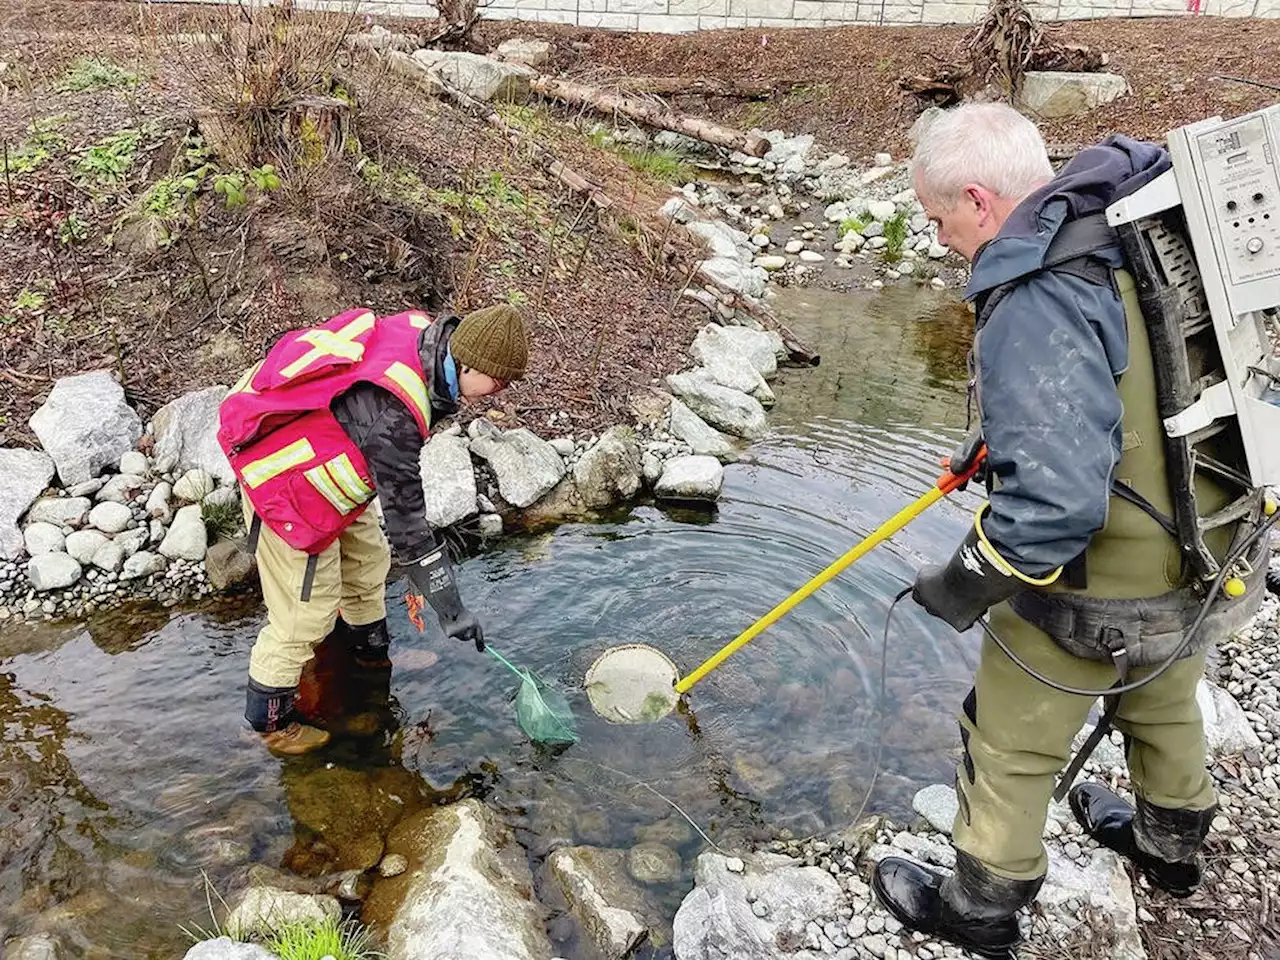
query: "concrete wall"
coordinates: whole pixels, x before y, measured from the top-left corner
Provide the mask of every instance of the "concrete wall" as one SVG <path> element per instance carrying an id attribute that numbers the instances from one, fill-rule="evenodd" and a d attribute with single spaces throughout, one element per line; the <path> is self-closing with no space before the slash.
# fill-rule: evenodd
<path id="1" fill-rule="evenodd" d="M 985 12 L 986 3 L 969 0 L 487 0 L 485 19 L 517 19 L 628 31 L 674 32 L 741 27 L 810 27 L 855 24 L 882 25 L 972 23 Z M 1178 16 L 1280 17 L 1280 0 L 1032 0 L 1031 7 L 1044 21 L 1109 17 Z M 436 7 L 421 0 L 364 0 L 359 9 L 377 16 L 435 17 Z M 298 0 L 299 5 L 338 9 L 348 5 L 341 0 Z"/>

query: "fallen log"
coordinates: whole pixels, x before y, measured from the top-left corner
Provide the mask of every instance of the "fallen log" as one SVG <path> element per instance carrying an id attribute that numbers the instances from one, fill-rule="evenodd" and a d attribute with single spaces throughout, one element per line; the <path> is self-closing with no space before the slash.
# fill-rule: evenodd
<path id="1" fill-rule="evenodd" d="M 948 106 L 961 100 L 961 95 L 955 83 L 922 75 L 899 78 L 899 88 L 904 91 L 909 92 L 921 98 L 930 100 L 941 106 Z"/>
<path id="2" fill-rule="evenodd" d="M 672 76 L 647 77 L 621 78 L 612 85 L 621 93 L 649 93 L 668 96 L 677 95 L 698 95 L 757 100 L 768 99 L 774 95 L 787 93 L 801 82 L 793 80 L 721 80 L 712 78 Z"/>
<path id="3" fill-rule="evenodd" d="M 585 85 L 542 76 L 531 81 L 531 89 L 541 95 L 571 103 L 588 106 L 605 114 L 621 114 L 650 126 L 682 134 L 714 145 L 741 152 L 754 157 L 763 157 L 771 147 L 769 141 L 761 136 L 740 131 L 697 118 L 671 112 L 658 105 Z"/>

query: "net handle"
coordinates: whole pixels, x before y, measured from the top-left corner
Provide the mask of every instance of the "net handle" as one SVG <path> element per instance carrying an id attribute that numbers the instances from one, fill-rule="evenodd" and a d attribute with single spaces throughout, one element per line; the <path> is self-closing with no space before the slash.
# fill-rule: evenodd
<path id="1" fill-rule="evenodd" d="M 486 644 L 485 649 L 489 653 L 514 674 L 522 680 L 529 680 L 530 678 L 527 673 L 514 665 L 490 645 Z"/>

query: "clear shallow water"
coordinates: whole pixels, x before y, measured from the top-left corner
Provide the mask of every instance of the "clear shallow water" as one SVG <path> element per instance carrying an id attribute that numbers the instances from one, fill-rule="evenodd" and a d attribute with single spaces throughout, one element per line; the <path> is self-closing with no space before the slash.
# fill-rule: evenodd
<path id="1" fill-rule="evenodd" d="M 684 856 L 684 876 L 654 890 L 670 917 L 691 883 L 691 861 L 702 843 L 654 790 L 678 805 L 719 843 L 839 828 L 861 810 L 903 815 L 918 784 L 951 777 L 955 710 L 967 687 L 975 648 L 904 603 L 894 619 L 885 703 L 885 748 L 870 799 L 878 724 L 881 633 L 888 602 L 923 562 L 944 559 L 962 534 L 975 500 L 965 493 L 935 507 L 740 652 L 694 690 L 685 710 L 647 728 L 611 726 L 593 715 L 582 694 L 573 696 L 583 742 L 555 755 L 524 742 L 512 713 L 513 678 L 493 660 L 407 623 L 399 583 L 390 586 L 394 669 L 384 713 L 392 729 L 342 734 L 322 757 L 280 762 L 241 732 L 244 670 L 262 613 L 254 602 L 231 602 L 184 612 L 138 610 L 54 629 L 6 627 L 0 635 L 0 930 L 58 933 L 73 956 L 172 957 L 187 943 L 178 925 L 206 922 L 204 875 L 221 891 L 235 888 L 255 865 L 322 875 L 414 807 L 476 794 L 494 807 L 529 849 L 561 954 L 589 958 L 540 871 L 546 850 L 565 842 L 627 848 L 642 839 L 662 839 Z M 824 353 L 819 369 L 782 371 L 769 437 L 728 469 L 724 497 L 714 511 L 666 510 L 643 504 L 603 522 L 510 539 L 460 565 L 461 588 L 495 646 L 514 661 L 574 687 L 598 652 L 617 642 L 653 642 L 686 672 L 930 485 L 964 428 L 964 353 L 971 327 L 967 311 L 945 296 L 891 290 L 872 297 L 794 290 L 778 303 L 796 330 Z"/>

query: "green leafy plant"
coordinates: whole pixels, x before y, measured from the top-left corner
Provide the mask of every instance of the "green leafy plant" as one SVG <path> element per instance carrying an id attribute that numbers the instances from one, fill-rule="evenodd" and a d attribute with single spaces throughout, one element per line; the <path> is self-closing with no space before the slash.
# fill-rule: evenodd
<path id="1" fill-rule="evenodd" d="M 201 516 L 204 521 L 210 544 L 221 539 L 232 539 L 240 534 L 242 527 L 242 512 L 238 501 L 209 503 L 207 500 L 201 504 Z"/>
<path id="2" fill-rule="evenodd" d="M 241 206 L 248 201 L 247 188 L 247 181 L 245 175 L 237 171 L 217 173 L 214 178 L 214 192 L 223 198 L 224 204 L 228 210 Z"/>
<path id="3" fill-rule="evenodd" d="M 515 289 L 507 290 L 506 297 L 506 302 L 511 305 L 518 307 L 526 305 L 529 301 L 529 296 L 522 291 Z"/>
<path id="4" fill-rule="evenodd" d="M 373 949 L 370 935 L 367 930 L 349 921 L 343 922 L 330 918 L 324 920 L 284 924 L 266 938 L 265 946 L 281 960 L 323 960 L 328 957 L 334 960 L 374 960 L 382 955 Z"/>
<path id="5" fill-rule="evenodd" d="M 15 299 L 12 310 L 19 311 L 37 311 L 43 308 L 47 300 L 46 294 L 40 291 L 29 288 L 24 288 Z"/>
<path id="6" fill-rule="evenodd" d="M 72 213 L 62 220 L 58 230 L 59 242 L 66 246 L 81 242 L 88 236 L 88 227 L 76 214 Z"/>
<path id="7" fill-rule="evenodd" d="M 76 165 L 82 176 L 101 184 L 114 184 L 123 180 L 133 163 L 143 135 L 141 130 L 131 129 L 121 131 L 106 138 L 83 152 Z"/>
<path id="8" fill-rule="evenodd" d="M 249 170 L 249 176 L 259 191 L 268 192 L 277 189 L 281 186 L 281 181 L 274 166 L 269 164 Z"/>
<path id="9" fill-rule="evenodd" d="M 82 57 L 73 62 L 55 89 L 59 92 L 79 92 L 89 90 L 117 88 L 130 88 L 136 86 L 139 81 L 138 75 L 107 59 L 96 57 Z"/>
<path id="10" fill-rule="evenodd" d="M 23 175 L 33 172 L 59 152 L 66 148 L 67 142 L 58 130 L 67 120 L 66 114 L 36 119 L 29 127 L 27 139 L 14 150 L 9 152 L 7 161 L 8 165 L 6 174 Z"/>
<path id="11" fill-rule="evenodd" d="M 865 223 L 857 217 L 849 217 L 840 222 L 839 228 L 839 233 L 841 238 L 850 233 L 857 233 L 861 234 L 866 227 Z"/>
<path id="12" fill-rule="evenodd" d="M 900 211 L 884 223 L 884 235 L 886 242 L 884 249 L 884 257 L 893 262 L 900 260 L 908 234 L 908 218 L 905 211 Z"/>

